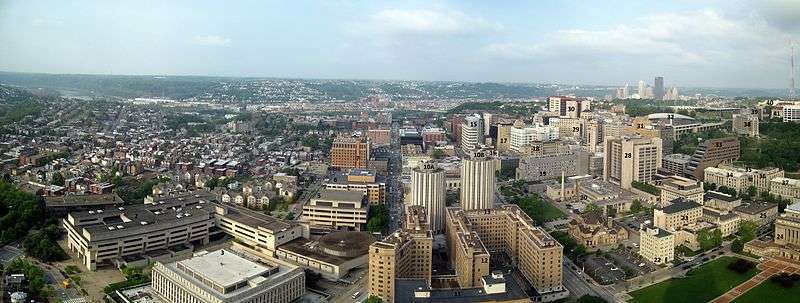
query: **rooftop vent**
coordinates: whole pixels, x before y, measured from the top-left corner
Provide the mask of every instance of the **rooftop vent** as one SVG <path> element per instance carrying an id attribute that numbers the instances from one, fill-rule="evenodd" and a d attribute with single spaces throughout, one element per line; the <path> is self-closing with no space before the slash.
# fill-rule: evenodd
<path id="1" fill-rule="evenodd" d="M 95 214 L 95 211 L 91 211 L 90 209 L 89 214 Z"/>
<path id="2" fill-rule="evenodd" d="M 117 225 L 116 228 L 118 229 L 122 229 L 125 227 L 122 225 Z"/>
<path id="3" fill-rule="evenodd" d="M 124 207 L 119 207 L 118 210 L 123 211 L 124 209 Z"/>
<path id="4" fill-rule="evenodd" d="M 145 221 L 141 221 L 140 224 L 142 225 L 146 225 L 149 223 Z"/>

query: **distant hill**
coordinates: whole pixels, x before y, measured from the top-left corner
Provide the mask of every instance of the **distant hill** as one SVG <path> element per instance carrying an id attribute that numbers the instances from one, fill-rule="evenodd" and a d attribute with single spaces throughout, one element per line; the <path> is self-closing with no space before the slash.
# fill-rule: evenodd
<path id="1" fill-rule="evenodd" d="M 187 76 L 146 76 L 47 74 L 0 72 L 0 84 L 14 85 L 34 89 L 55 90 L 65 95 L 130 98 L 141 97 L 155 97 L 179 100 L 190 100 L 237 103 L 280 103 L 291 101 L 323 102 L 339 100 L 352 101 L 375 95 L 385 95 L 396 101 L 442 99 L 481 100 L 520 99 L 542 98 L 553 94 L 575 94 L 581 96 L 602 97 L 613 94 L 614 87 L 521 83 L 492 83 L 433 81 L 401 81 L 310 79 L 248 78 Z M 704 95 L 713 94 L 720 96 L 782 96 L 786 94 L 780 90 L 743 89 L 681 88 L 681 93 L 689 95 L 700 93 Z"/>

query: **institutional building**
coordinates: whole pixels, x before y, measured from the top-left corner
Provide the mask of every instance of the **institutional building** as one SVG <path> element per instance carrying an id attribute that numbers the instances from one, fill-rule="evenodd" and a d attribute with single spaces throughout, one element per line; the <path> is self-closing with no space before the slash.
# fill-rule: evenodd
<path id="1" fill-rule="evenodd" d="M 764 227 L 770 225 L 778 216 L 778 204 L 772 203 L 762 203 L 752 202 L 750 203 L 744 203 L 739 206 L 734 208 L 733 212 L 741 217 L 742 220 L 754 222 L 760 227 Z"/>
<path id="2" fill-rule="evenodd" d="M 375 170 L 359 169 L 352 169 L 345 171 L 335 171 L 330 174 L 324 188 L 332 190 L 355 191 L 359 191 L 363 193 L 367 196 L 368 200 L 371 205 L 377 205 L 384 204 L 386 199 L 386 183 L 383 177 L 378 175 Z"/>
<path id="3" fill-rule="evenodd" d="M 653 213 L 653 226 L 670 231 L 674 231 L 684 227 L 692 225 L 698 222 L 703 216 L 703 209 L 702 205 L 694 201 L 681 198 L 671 201 L 669 205 L 659 208 L 654 209 Z"/>
<path id="4" fill-rule="evenodd" d="M 730 163 L 737 160 L 740 155 L 740 143 L 737 137 L 728 137 L 730 138 L 709 139 L 700 143 L 692 156 L 687 169 L 686 174 L 691 176 L 700 181 L 704 181 L 704 170 L 709 167 L 714 167 L 723 163 Z"/>
<path id="5" fill-rule="evenodd" d="M 620 137 L 606 137 L 604 144 L 605 155 L 603 176 L 605 180 L 618 185 L 625 189 L 631 189 L 631 181 L 646 182 L 652 181 L 662 161 L 662 148 L 661 139 L 657 138 L 647 138 L 622 136 Z"/>
<path id="6" fill-rule="evenodd" d="M 359 138 L 338 137 L 333 141 L 331 149 L 331 166 L 339 168 L 367 168 L 370 158 L 370 141 Z"/>
<path id="7" fill-rule="evenodd" d="M 486 152 L 482 151 L 477 151 L 462 160 L 461 173 L 460 199 L 461 207 L 467 210 L 492 208 L 494 204 L 496 181 L 497 160 Z"/>
<path id="8" fill-rule="evenodd" d="M 369 248 L 369 294 L 379 297 L 386 301 L 392 301 L 395 297 L 397 279 L 420 279 L 426 281 L 430 285 L 432 269 L 433 236 L 426 221 L 427 217 L 424 209 L 420 206 L 410 206 L 406 212 L 406 225 L 404 229 L 396 231 L 382 240 L 372 243 Z"/>
<path id="9" fill-rule="evenodd" d="M 659 265 L 671 262 L 674 258 L 674 235 L 666 230 L 652 226 L 643 226 L 639 231 L 640 244 L 639 242 L 639 254 L 647 260 Z"/>
<path id="10" fill-rule="evenodd" d="M 704 176 L 704 182 L 714 184 L 718 187 L 723 186 L 737 190 L 737 192 L 746 192 L 749 187 L 753 186 L 757 188 L 759 192 L 766 191 L 770 191 L 770 181 L 776 178 L 784 177 L 784 171 L 778 168 L 748 169 L 741 168 L 728 165 L 721 165 L 718 167 L 709 167 L 705 169 Z"/>
<path id="11" fill-rule="evenodd" d="M 460 287 L 480 287 L 484 283 L 482 278 L 490 274 L 489 267 L 492 254 L 501 254 L 508 257 L 510 263 L 518 269 L 527 282 L 531 284 L 537 293 L 532 300 L 539 302 L 546 302 L 566 298 L 570 293 L 562 284 L 563 247 L 540 227 L 534 225 L 533 220 L 516 205 L 505 205 L 498 208 L 478 210 L 465 210 L 454 207 L 447 208 L 447 237 L 451 261 L 456 273 L 456 278 Z"/>
<path id="12" fill-rule="evenodd" d="M 589 100 L 565 96 L 552 96 L 548 98 L 548 111 L 555 113 L 560 117 L 567 118 L 580 118 L 583 112 L 591 110 L 591 101 Z"/>
<path id="13" fill-rule="evenodd" d="M 287 303 L 299 299 L 305 293 L 305 276 L 302 268 L 276 259 L 261 257 L 229 249 L 223 249 L 211 252 L 202 251 L 197 253 L 191 258 L 185 260 L 163 264 L 157 261 L 152 268 L 152 288 L 157 295 L 166 302 L 179 303 L 196 303 L 200 302 L 217 303 L 259 303 L 264 302 Z"/>
<path id="14" fill-rule="evenodd" d="M 194 192 L 184 194 L 153 199 L 152 203 L 74 212 L 68 214 L 61 224 L 67 232 L 67 247 L 77 254 L 81 264 L 90 270 L 96 270 L 99 265 L 123 264 L 133 258 L 147 258 L 171 248 L 207 244 L 211 236 L 227 234 L 256 250 L 270 255 L 277 246 L 303 236 L 302 226 L 294 223 L 281 221 L 267 215 L 238 206 L 218 204 L 214 195 L 207 192 Z"/>
<path id="15" fill-rule="evenodd" d="M 570 151 L 562 153 L 533 156 L 524 156 L 520 158 L 516 171 L 516 180 L 537 181 L 558 178 L 562 177 L 562 172 L 565 176 L 586 175 L 589 171 L 589 153 L 578 150 L 576 151 Z"/>
<path id="16" fill-rule="evenodd" d="M 735 114 L 732 115 L 732 129 L 734 133 L 738 135 L 742 135 L 752 137 L 759 137 L 759 120 L 758 115 L 753 115 L 750 109 L 742 109 L 743 113 Z"/>
<path id="17" fill-rule="evenodd" d="M 793 202 L 800 202 L 800 180 L 787 178 L 783 177 L 778 177 L 770 180 L 770 188 L 769 192 L 772 194 L 791 201 Z"/>
<path id="18" fill-rule="evenodd" d="M 430 229 L 435 233 L 440 233 L 444 230 L 445 224 L 444 220 L 445 214 L 446 198 L 445 171 L 439 167 L 434 163 L 422 163 L 420 166 L 412 170 L 411 179 L 411 205 L 422 206 L 425 210 L 427 214 L 426 222 L 430 222 Z"/>
<path id="19" fill-rule="evenodd" d="M 465 117 L 460 129 L 461 133 L 461 147 L 464 152 L 471 152 L 477 150 L 480 146 L 484 144 L 484 129 L 483 120 L 479 114 L 475 114 L 470 116 Z"/>
<path id="20" fill-rule="evenodd" d="M 580 244 L 585 246 L 588 250 L 592 251 L 606 247 L 615 247 L 624 241 L 628 239 L 628 231 L 622 226 L 614 224 L 613 219 L 605 219 L 600 215 L 593 213 L 588 213 L 570 221 L 569 226 L 569 234 Z"/>
<path id="21" fill-rule="evenodd" d="M 709 191 L 704 194 L 704 199 L 703 206 L 719 210 L 727 211 L 731 211 L 742 204 L 742 199 L 723 193 L 715 191 Z"/>
<path id="22" fill-rule="evenodd" d="M 356 230 L 361 230 L 366 227 L 369 205 L 367 198 L 361 191 L 343 191 L 326 189 L 321 191 L 307 203 L 303 207 L 302 215 L 300 220 L 308 224 L 313 227 L 319 227 L 331 229 Z"/>
<path id="23" fill-rule="evenodd" d="M 656 181 L 657 187 L 661 189 L 661 201 L 665 203 L 680 198 L 687 199 L 702 204 L 704 199 L 704 192 L 702 182 L 697 181 L 682 177 L 676 176 L 669 176 L 669 177 Z"/>
<path id="24" fill-rule="evenodd" d="M 557 128 L 550 126 L 537 125 L 533 126 L 525 126 L 523 122 L 518 120 L 510 130 L 510 137 L 511 141 L 510 146 L 511 151 L 519 152 L 522 147 L 530 145 L 535 142 L 547 142 L 557 140 L 559 137 L 559 131 Z"/>
<path id="25" fill-rule="evenodd" d="M 690 162 L 692 157 L 688 155 L 682 154 L 670 154 L 663 157 L 662 162 L 662 168 L 670 174 L 678 176 L 684 176 L 686 173 Z"/>
<path id="26" fill-rule="evenodd" d="M 371 233 L 356 231 L 335 231 L 326 234 L 315 240 L 299 238 L 278 247 L 275 253 L 276 257 L 319 274 L 328 280 L 335 281 L 343 278 L 356 268 L 363 267 L 368 264 L 368 248 L 375 240 Z"/>
<path id="27" fill-rule="evenodd" d="M 755 239 L 745 244 L 744 251 L 753 254 L 760 256 L 767 256 L 790 261 L 796 263 L 800 263 L 800 203 L 793 203 L 786 208 L 784 213 L 775 220 L 774 241 L 764 241 L 759 239 Z"/>

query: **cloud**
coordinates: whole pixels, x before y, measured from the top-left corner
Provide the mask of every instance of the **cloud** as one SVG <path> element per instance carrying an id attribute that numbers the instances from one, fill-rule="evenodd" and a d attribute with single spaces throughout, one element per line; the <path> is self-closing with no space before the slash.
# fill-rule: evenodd
<path id="1" fill-rule="evenodd" d="M 756 13 L 771 25 L 783 31 L 795 31 L 796 34 L 800 27 L 800 1 L 794 0 L 759 0 L 751 2 L 754 5 Z"/>
<path id="2" fill-rule="evenodd" d="M 752 20 L 733 20 L 709 10 L 691 12 L 659 14 L 640 18 L 631 24 L 620 24 L 608 29 L 595 30 L 591 29 L 562 29 L 548 35 L 541 42 L 528 44 L 515 42 L 497 43 L 487 45 L 482 48 L 483 52 L 494 57 L 517 60 L 545 60 L 564 57 L 592 59 L 602 58 L 607 60 L 624 59 L 634 61 L 638 59 L 646 59 L 652 62 L 667 62 L 671 64 L 702 65 L 721 61 L 738 60 L 745 58 L 749 60 L 772 59 L 778 54 L 767 47 L 775 42 L 775 37 L 770 35 L 770 30 L 761 24 Z M 740 56 L 746 54 L 750 56 Z"/>
<path id="3" fill-rule="evenodd" d="M 63 25 L 63 22 L 59 20 L 47 18 L 38 17 L 31 20 L 31 24 L 35 27 L 59 27 Z"/>
<path id="4" fill-rule="evenodd" d="M 230 47 L 231 43 L 231 39 L 216 35 L 202 35 L 200 36 L 195 36 L 193 40 L 195 44 L 210 46 Z"/>
<path id="5" fill-rule="evenodd" d="M 479 17 L 468 15 L 460 11 L 440 9 L 436 10 L 424 9 L 403 10 L 399 9 L 386 9 L 369 16 L 367 21 L 362 24 L 361 28 L 367 32 L 384 35 L 395 36 L 441 36 L 468 35 L 502 30 L 503 26 L 499 23 L 494 23 Z"/>

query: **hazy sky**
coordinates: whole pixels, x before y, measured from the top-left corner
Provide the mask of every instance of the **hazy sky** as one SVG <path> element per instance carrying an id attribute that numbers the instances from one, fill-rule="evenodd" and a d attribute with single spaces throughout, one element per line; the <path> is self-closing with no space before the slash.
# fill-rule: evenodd
<path id="1" fill-rule="evenodd" d="M 0 70 L 11 71 L 59 73 L 199 75 L 331 78 L 449 80 L 582 83 L 591 84 L 634 84 L 640 78 L 650 83 L 655 75 L 663 75 L 667 85 L 782 88 L 788 86 L 788 39 L 800 39 L 800 0 L 570 1 L 232 1 L 70 1 L 0 0 Z"/>

